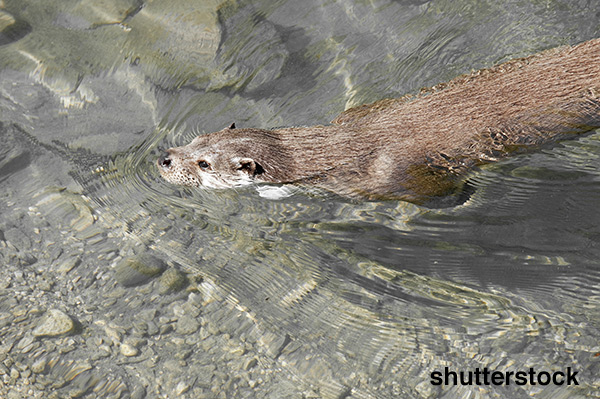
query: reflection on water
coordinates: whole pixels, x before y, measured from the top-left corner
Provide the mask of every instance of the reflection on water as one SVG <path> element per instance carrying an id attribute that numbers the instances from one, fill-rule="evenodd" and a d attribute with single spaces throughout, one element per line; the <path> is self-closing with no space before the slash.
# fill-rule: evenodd
<path id="1" fill-rule="evenodd" d="M 595 6 L 563 2 L 411 1 L 296 2 L 236 1 L 179 2 L 107 1 L 100 6 L 87 0 L 43 4 L 5 0 L 0 11 L 0 117 L 3 138 L 0 185 L 23 170 L 41 185 L 47 175 L 86 196 L 109 236 L 124 237 L 202 277 L 215 299 L 252 321 L 235 329 L 231 339 L 254 340 L 291 377 L 317 388 L 322 397 L 524 397 L 534 393 L 591 396 L 598 390 L 597 370 L 600 270 L 599 264 L 600 136 L 595 134 L 484 168 L 468 178 L 474 194 L 464 204 L 452 208 L 428 209 L 401 202 L 353 202 L 303 189 L 284 200 L 265 200 L 252 188 L 208 192 L 171 186 L 161 180 L 153 164 L 161 149 L 187 142 L 198 132 L 217 130 L 235 121 L 241 127 L 324 123 L 348 106 L 416 90 L 469 70 L 550 47 L 598 36 Z M 446 366 L 458 371 L 486 367 L 497 370 L 558 370 L 570 366 L 580 371 L 580 387 L 488 386 L 482 394 L 477 387 L 431 386 L 430 373 Z"/>

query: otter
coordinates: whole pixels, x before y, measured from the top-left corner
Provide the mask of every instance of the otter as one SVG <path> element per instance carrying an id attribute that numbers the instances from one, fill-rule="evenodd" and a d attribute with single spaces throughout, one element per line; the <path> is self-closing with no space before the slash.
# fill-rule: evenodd
<path id="1" fill-rule="evenodd" d="M 214 188 L 231 188 L 256 183 L 296 183 L 313 185 L 344 196 L 365 198 L 370 200 L 397 199 L 420 203 L 456 192 L 467 172 L 480 165 L 560 139 L 575 137 L 579 134 L 600 127 L 600 38 L 574 45 L 560 47 L 460 76 L 446 83 L 422 90 L 419 94 L 395 99 L 386 99 L 344 111 L 328 125 L 271 129 L 235 128 L 234 124 L 223 130 L 198 136 L 187 145 L 170 149 L 156 162 L 164 180 L 176 184 Z"/>

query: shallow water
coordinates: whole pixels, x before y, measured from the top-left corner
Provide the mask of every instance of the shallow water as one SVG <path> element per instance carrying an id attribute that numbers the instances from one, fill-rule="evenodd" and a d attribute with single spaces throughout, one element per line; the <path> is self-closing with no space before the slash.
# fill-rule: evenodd
<path id="1" fill-rule="evenodd" d="M 0 41 L 0 124 L 3 144 L 0 178 L 4 204 L 36 205 L 48 220 L 59 220 L 79 210 L 67 229 L 76 230 L 92 253 L 102 253 L 108 243 L 98 236 L 122 239 L 121 256 L 133 245 L 203 278 L 203 289 L 228 312 L 231 340 L 251 341 L 285 377 L 304 385 L 286 395 L 305 395 L 308 386 L 317 397 L 551 397 L 596 397 L 599 390 L 600 254 L 600 133 L 595 133 L 483 168 L 468 177 L 473 193 L 462 205 L 435 210 L 401 202 L 354 202 L 302 189 L 284 200 L 264 200 L 253 188 L 207 191 L 175 187 L 161 180 L 154 165 L 161 148 L 186 143 L 199 132 L 211 132 L 235 122 L 238 127 L 269 127 L 326 123 L 346 108 L 390 96 L 398 96 L 481 67 L 548 48 L 598 37 L 600 5 L 594 2 L 378 1 L 236 1 L 177 2 L 105 1 L 99 6 L 87 0 L 50 3 L 3 1 Z M 552 372 L 570 367 L 579 372 L 579 386 L 432 386 L 430 373 L 446 367 L 459 372 L 485 367 L 501 371 L 535 370 Z M 262 388 L 250 392 L 251 397 L 283 397 L 281 392 Z M 237 397 L 235 386 L 210 390 L 214 396 Z M 124 372 L 126 386 L 134 377 Z M 186 393 L 194 398 L 194 386 Z"/>

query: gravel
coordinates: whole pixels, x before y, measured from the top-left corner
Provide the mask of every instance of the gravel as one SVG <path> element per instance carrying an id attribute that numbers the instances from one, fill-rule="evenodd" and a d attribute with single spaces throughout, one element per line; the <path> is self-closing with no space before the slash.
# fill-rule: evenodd
<path id="1" fill-rule="evenodd" d="M 203 282 L 202 276 L 186 274 L 174 263 L 159 257 L 133 243 L 124 243 L 121 234 L 104 230 L 88 218 L 84 228 L 76 229 L 70 225 L 83 207 L 68 206 L 71 201 L 81 201 L 81 197 L 66 190 L 42 190 L 29 205 L 18 205 L 0 197 L 0 261 L 6 266 L 0 269 L 0 397 L 7 398 L 195 398 L 256 398 L 307 397 L 312 388 L 302 384 L 277 363 L 277 355 L 286 344 L 287 337 L 270 337 L 266 343 L 253 341 L 245 331 L 252 330 L 252 324 L 227 300 L 215 297 L 214 288 Z M 63 209 L 59 216 L 52 216 L 55 209 Z"/>

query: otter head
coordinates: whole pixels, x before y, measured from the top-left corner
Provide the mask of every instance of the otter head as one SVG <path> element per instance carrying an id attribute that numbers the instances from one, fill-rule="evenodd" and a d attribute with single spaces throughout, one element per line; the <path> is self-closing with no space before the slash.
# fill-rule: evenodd
<path id="1" fill-rule="evenodd" d="M 185 146 L 168 149 L 165 154 L 158 159 L 157 164 L 160 173 L 164 179 L 173 184 L 213 188 L 227 188 L 247 185 L 261 180 L 266 171 L 253 154 L 260 153 L 261 140 L 256 140 L 257 130 L 251 129 L 244 129 L 234 130 L 236 125 L 232 124 L 229 128 L 213 133 L 196 137 L 192 142 Z"/>

